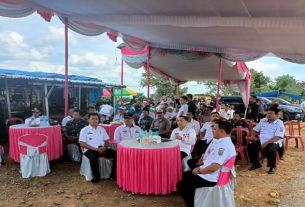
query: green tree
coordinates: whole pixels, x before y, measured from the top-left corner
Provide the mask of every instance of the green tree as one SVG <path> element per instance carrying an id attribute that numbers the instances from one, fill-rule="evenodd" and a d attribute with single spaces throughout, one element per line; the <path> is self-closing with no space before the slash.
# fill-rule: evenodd
<path id="1" fill-rule="evenodd" d="M 165 79 L 166 78 L 161 78 L 157 77 L 153 74 L 151 74 L 150 79 L 150 86 L 156 90 L 155 98 L 156 97 L 167 96 L 174 97 L 176 94 L 175 86 L 170 83 L 171 82 Z M 140 83 L 140 84 L 142 87 L 147 86 L 147 76 L 146 72 L 144 72 L 142 73 L 142 77 Z M 179 91 L 180 95 L 184 95 L 186 94 L 188 89 L 187 87 L 182 87 L 184 88 L 180 88 Z"/>
<path id="2" fill-rule="evenodd" d="M 202 82 L 197 82 L 204 84 L 207 91 L 206 94 L 213 95 L 211 96 L 216 96 L 217 94 L 217 90 L 218 82 L 216 81 L 206 81 Z M 227 87 L 222 84 L 221 83 L 220 90 L 220 95 L 227 96 L 235 95 L 239 95 L 239 92 L 237 92 L 228 87 Z"/>
<path id="3" fill-rule="evenodd" d="M 275 81 L 275 89 L 278 90 L 284 91 L 297 94 L 301 94 L 302 92 L 302 85 L 296 81 L 293 77 L 293 76 L 286 74 L 288 75 L 283 75 L 276 78 Z"/>
<path id="4" fill-rule="evenodd" d="M 251 82 L 251 93 L 259 93 L 263 92 L 272 91 L 273 89 L 273 83 L 271 80 L 271 78 L 263 74 L 263 72 L 259 72 L 254 69 L 250 69 L 251 75 L 252 75 Z"/>
<path id="5" fill-rule="evenodd" d="M 135 97 L 137 101 L 143 102 L 146 98 L 144 94 L 142 93 L 138 93 L 136 97 Z"/>

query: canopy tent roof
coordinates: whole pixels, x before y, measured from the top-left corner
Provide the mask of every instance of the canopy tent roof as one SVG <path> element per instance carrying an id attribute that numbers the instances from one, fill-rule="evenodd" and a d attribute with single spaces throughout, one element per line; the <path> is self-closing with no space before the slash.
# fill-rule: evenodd
<path id="1" fill-rule="evenodd" d="M 135 0 L 91 0 L 87 1 L 77 0 L 0 0 L 0 15 L 11 17 L 20 17 L 29 15 L 36 11 L 48 21 L 54 13 L 62 19 L 68 16 L 70 29 L 85 35 L 97 35 L 107 31 L 110 35 L 120 35 L 127 42 L 138 42 L 153 47 L 219 53 L 223 57 L 233 61 L 241 60 L 246 61 L 253 60 L 270 52 L 287 60 L 305 63 L 305 47 L 303 39 L 305 35 L 305 1 L 299 0 L 286 1 L 276 0 L 258 0 L 254 1 L 248 0 L 224 0 L 214 1 L 206 0 L 198 1 L 170 0 L 166 1 L 160 0 L 151 1 Z"/>
<path id="2" fill-rule="evenodd" d="M 25 79 L 38 80 L 43 81 L 47 81 L 64 82 L 65 76 L 62 74 L 53 73 L 41 72 L 34 72 L 24 71 L 5 69 L 0 69 L 0 79 L 3 78 L 7 78 L 14 79 L 18 78 Z M 69 79 L 68 81 L 72 83 L 84 84 L 102 86 L 106 86 L 104 85 L 111 86 L 115 86 L 120 87 L 120 85 L 112 84 L 104 82 L 103 81 L 96 78 L 86 77 L 87 76 L 73 75 L 69 75 Z"/>
<path id="3" fill-rule="evenodd" d="M 254 95 L 261 97 L 277 97 L 283 95 L 284 95 L 296 100 L 300 100 L 301 98 L 301 96 L 296 94 L 280 91 L 269 91 L 271 92 L 267 92 L 256 94 Z"/>

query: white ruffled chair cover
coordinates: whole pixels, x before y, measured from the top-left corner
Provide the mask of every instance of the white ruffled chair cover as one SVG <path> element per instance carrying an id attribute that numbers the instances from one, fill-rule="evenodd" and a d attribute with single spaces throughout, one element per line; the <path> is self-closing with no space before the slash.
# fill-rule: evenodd
<path id="1" fill-rule="evenodd" d="M 234 166 L 235 157 L 234 156 L 233 166 L 234 167 L 230 168 L 226 166 L 222 166 L 220 174 L 221 173 L 230 173 L 230 180 L 228 184 L 224 185 L 219 185 L 219 180 L 215 187 L 209 187 L 197 188 L 195 192 L 194 202 L 194 206 L 197 207 L 234 207 L 236 206 L 234 198 L 234 190 L 235 184 L 236 174 Z"/>
<path id="2" fill-rule="evenodd" d="M 70 161 L 80 162 L 81 158 L 81 154 L 79 148 L 80 147 L 76 144 L 68 144 L 67 147 L 67 153 L 69 157 L 72 160 Z"/>
<path id="3" fill-rule="evenodd" d="M 105 157 L 100 157 L 99 160 L 99 168 L 101 179 L 108 179 L 110 176 L 112 168 L 113 163 L 111 159 L 103 158 Z M 92 170 L 91 172 L 90 162 L 88 158 L 84 155 L 82 157 L 82 161 L 80 170 L 80 174 L 84 176 L 85 176 L 86 181 L 89 181 L 93 179 Z"/>
<path id="4" fill-rule="evenodd" d="M 23 146 L 27 148 L 27 154 L 24 154 L 20 153 L 20 169 L 22 177 L 22 178 L 26 178 L 38 176 L 45 176 L 52 171 L 50 171 L 50 170 L 47 152 L 40 153 L 39 150 L 40 147 L 46 147 L 47 145 L 47 138 L 44 134 L 45 138 L 44 142 L 38 146 L 32 146 L 31 142 L 26 143 L 25 138 L 22 142 L 19 137 L 18 145 L 20 149 L 20 146 Z"/>

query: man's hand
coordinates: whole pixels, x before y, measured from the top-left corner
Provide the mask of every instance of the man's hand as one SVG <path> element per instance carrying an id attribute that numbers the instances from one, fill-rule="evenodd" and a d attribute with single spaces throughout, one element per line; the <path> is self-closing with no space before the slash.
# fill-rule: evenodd
<path id="1" fill-rule="evenodd" d="M 261 145 L 261 148 L 264 149 L 268 144 L 269 143 L 265 143 Z"/>
<path id="2" fill-rule="evenodd" d="M 107 148 L 103 146 L 98 148 L 98 152 L 101 154 L 105 153 L 106 149 Z"/>
<path id="3" fill-rule="evenodd" d="M 175 137 L 175 139 L 180 140 L 182 140 L 182 138 L 183 137 L 179 136 L 179 134 L 176 134 Z"/>
<path id="4" fill-rule="evenodd" d="M 193 174 L 195 175 L 200 174 L 200 168 L 198 166 L 196 169 L 195 167 L 192 171 L 192 175 Z"/>

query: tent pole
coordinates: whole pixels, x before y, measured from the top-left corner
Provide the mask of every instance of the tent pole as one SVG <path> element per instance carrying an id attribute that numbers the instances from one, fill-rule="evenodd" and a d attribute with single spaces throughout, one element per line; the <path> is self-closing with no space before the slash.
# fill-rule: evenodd
<path id="1" fill-rule="evenodd" d="M 123 97 L 122 99 L 123 95 L 123 87 L 124 81 L 123 83 L 124 79 L 124 65 L 123 56 L 122 54 L 121 65 L 121 87 L 120 102 L 121 106 L 123 103 Z"/>
<path id="2" fill-rule="evenodd" d="M 49 117 L 49 107 L 48 98 L 47 83 L 44 83 L 44 92 L 45 104 L 46 116 Z"/>
<path id="3" fill-rule="evenodd" d="M 219 60 L 218 75 L 218 83 L 217 88 L 216 103 L 216 111 L 218 112 L 220 109 L 219 108 L 220 92 L 220 86 L 222 78 L 222 65 L 223 61 L 221 57 Z"/>
<path id="4" fill-rule="evenodd" d="M 147 62 L 147 98 L 150 98 L 150 47 L 148 47 L 148 51 Z"/>
<path id="5" fill-rule="evenodd" d="M 69 18 L 65 17 L 65 26 L 64 30 L 65 34 L 65 79 L 64 96 L 64 115 L 67 115 L 68 113 L 68 19 Z"/>
<path id="6" fill-rule="evenodd" d="M 5 78 L 5 85 L 6 97 L 7 105 L 8 113 L 8 117 L 11 118 L 11 107 L 10 103 L 9 90 L 7 78 Z"/>
<path id="7" fill-rule="evenodd" d="M 176 86 L 176 98 L 179 99 L 180 97 L 180 93 L 179 90 L 180 92 L 179 88 L 180 90 L 179 85 L 180 87 L 179 82 Z"/>
<path id="8" fill-rule="evenodd" d="M 79 86 L 78 95 L 79 100 L 78 101 L 78 108 L 80 111 L 81 107 L 81 86 Z"/>

